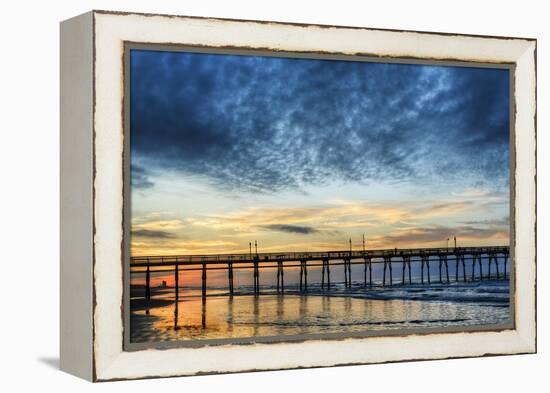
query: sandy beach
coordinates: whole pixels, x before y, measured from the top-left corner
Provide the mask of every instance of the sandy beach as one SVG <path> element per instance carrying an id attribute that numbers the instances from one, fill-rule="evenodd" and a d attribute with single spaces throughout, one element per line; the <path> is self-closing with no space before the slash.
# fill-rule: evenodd
<path id="1" fill-rule="evenodd" d="M 509 291 L 508 280 L 463 283 L 395 286 L 391 288 L 378 286 L 366 290 L 360 283 L 355 283 L 349 290 L 338 284 L 329 292 L 314 285 L 310 287 L 308 294 L 302 294 L 295 288 L 288 288 L 284 295 L 278 295 L 273 288 L 265 287 L 261 295 L 255 296 L 247 288 L 243 288 L 232 297 L 222 288 L 210 290 L 204 302 L 198 290 L 181 288 L 176 317 L 175 313 L 174 288 L 154 288 L 149 306 L 143 298 L 135 297 L 131 302 L 131 342 L 144 342 L 278 336 L 324 333 L 349 333 L 386 330 L 454 327 L 505 324 L 510 322 Z M 136 286 L 133 291 L 136 296 L 142 288 Z"/>

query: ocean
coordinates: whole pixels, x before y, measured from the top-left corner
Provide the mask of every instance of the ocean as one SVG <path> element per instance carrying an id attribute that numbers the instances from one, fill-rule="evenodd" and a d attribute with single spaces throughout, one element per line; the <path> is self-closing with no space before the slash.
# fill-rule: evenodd
<path id="1" fill-rule="evenodd" d="M 308 293 L 300 293 L 298 284 L 286 285 L 284 294 L 278 294 L 274 286 L 264 286 L 260 295 L 254 295 L 250 286 L 237 288 L 234 296 L 229 296 L 225 288 L 209 289 L 204 302 L 199 289 L 181 288 L 175 316 L 174 288 L 154 288 L 148 311 L 146 303 L 136 289 L 131 300 L 130 339 L 131 343 L 148 343 L 152 342 L 283 336 L 326 333 L 351 333 L 408 329 L 453 328 L 493 325 L 505 325 L 511 323 L 509 279 L 500 280 L 401 285 L 383 286 L 377 281 L 372 287 L 364 287 L 363 282 L 353 282 L 351 288 L 345 288 L 343 283 L 333 283 L 330 290 L 323 289 L 316 283 L 308 285 Z"/>

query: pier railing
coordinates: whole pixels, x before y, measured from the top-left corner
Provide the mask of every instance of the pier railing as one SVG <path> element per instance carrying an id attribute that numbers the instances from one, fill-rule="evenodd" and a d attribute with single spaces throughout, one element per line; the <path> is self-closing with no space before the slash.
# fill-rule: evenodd
<path id="1" fill-rule="evenodd" d="M 395 249 L 336 251 L 308 252 L 282 252 L 264 253 L 218 254 L 190 255 L 158 256 L 137 256 L 131 258 L 131 266 L 162 266 L 178 264 L 183 265 L 199 265 L 203 263 L 211 264 L 244 263 L 252 263 L 256 261 L 260 263 L 284 261 L 299 261 L 303 260 L 312 261 L 316 260 L 321 261 L 325 259 L 334 260 L 346 258 L 358 259 L 365 257 L 376 258 L 409 256 L 413 257 L 428 256 L 438 256 L 462 254 L 470 255 L 477 254 L 487 254 L 492 253 L 509 254 L 509 246 L 496 246 L 494 247 L 477 247 L 435 248 Z"/>

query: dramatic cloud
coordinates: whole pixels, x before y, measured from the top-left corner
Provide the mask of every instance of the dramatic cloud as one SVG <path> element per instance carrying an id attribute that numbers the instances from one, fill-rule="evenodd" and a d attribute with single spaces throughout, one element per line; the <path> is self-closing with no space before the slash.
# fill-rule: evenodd
<path id="1" fill-rule="evenodd" d="M 497 69 L 291 59 L 251 56 L 233 56 L 133 50 L 131 57 L 131 145 L 133 165 L 132 184 L 139 188 L 151 188 L 153 183 L 142 170 L 142 166 L 200 176 L 221 189 L 262 193 L 337 182 L 437 182 L 443 179 L 473 186 L 487 184 L 494 189 L 507 187 L 508 182 L 509 74 L 507 70 Z"/>
<path id="2" fill-rule="evenodd" d="M 132 211 L 132 254 L 139 255 L 246 253 L 256 241 L 261 252 L 349 249 L 363 246 L 363 235 L 369 248 L 444 246 L 447 238 L 456 236 L 463 245 L 509 244 L 509 70 L 501 69 L 397 64 L 134 50 L 130 59 L 130 100 Z"/>
<path id="3" fill-rule="evenodd" d="M 510 220 L 509 216 L 498 219 L 477 220 L 469 221 L 465 221 L 462 223 L 469 225 L 478 225 L 495 226 L 499 227 L 508 228 L 510 224 Z"/>
<path id="4" fill-rule="evenodd" d="M 437 243 L 443 246 L 443 241 L 448 238 L 452 241 L 455 236 L 458 240 L 460 244 L 473 244 L 470 242 L 480 239 L 488 239 L 506 241 L 508 240 L 508 231 L 506 228 L 502 229 L 492 228 L 483 228 L 472 226 L 458 226 L 454 227 L 428 227 L 412 228 L 387 235 L 383 237 L 383 244 L 391 245 L 397 247 L 401 247 L 409 245 L 424 244 L 432 245 Z"/>
<path id="5" fill-rule="evenodd" d="M 148 177 L 144 168 L 138 165 L 131 165 L 131 186 L 136 189 L 145 189 L 152 188 L 154 185 L 153 181 Z"/>
<path id="6" fill-rule="evenodd" d="M 307 226 L 290 225 L 282 224 L 271 224 L 273 225 L 262 226 L 262 228 L 268 229 L 274 231 L 301 234 L 310 234 L 319 232 L 315 228 Z"/>
<path id="7" fill-rule="evenodd" d="M 160 239 L 168 239 L 173 238 L 176 236 L 174 234 L 166 231 L 152 230 L 140 229 L 131 232 L 132 236 L 139 237 L 151 238 Z"/>

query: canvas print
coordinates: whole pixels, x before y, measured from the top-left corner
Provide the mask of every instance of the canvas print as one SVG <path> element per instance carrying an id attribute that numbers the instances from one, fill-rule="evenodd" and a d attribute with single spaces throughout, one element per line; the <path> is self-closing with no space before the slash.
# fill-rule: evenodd
<path id="1" fill-rule="evenodd" d="M 289 340 L 296 338 L 496 329 L 512 327 L 510 237 L 510 69 L 496 65 L 454 64 L 425 64 L 350 58 L 344 59 L 302 58 L 249 53 L 212 53 L 164 48 L 131 48 L 127 53 L 128 162 L 129 174 L 127 233 L 128 242 L 127 287 L 130 343 L 184 343 L 214 340 Z"/>

